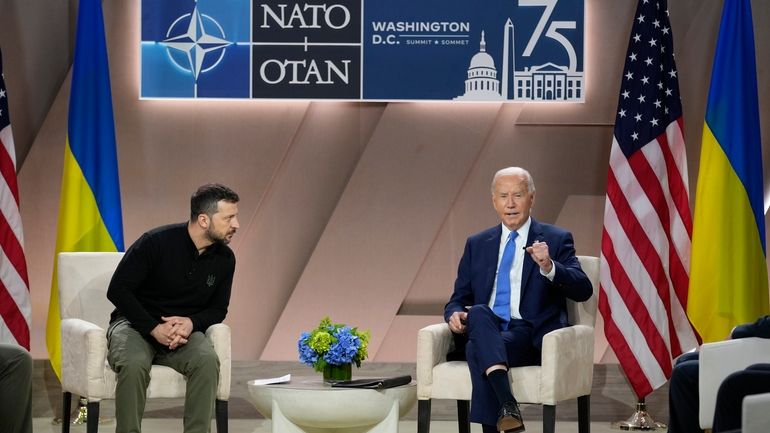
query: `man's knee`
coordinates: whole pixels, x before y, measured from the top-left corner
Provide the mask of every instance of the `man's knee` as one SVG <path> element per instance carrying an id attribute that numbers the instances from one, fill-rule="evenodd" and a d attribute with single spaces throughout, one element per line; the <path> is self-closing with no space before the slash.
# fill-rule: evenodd
<path id="1" fill-rule="evenodd" d="M 747 379 L 745 371 L 739 371 L 730 374 L 723 380 L 718 389 L 717 393 L 718 399 L 720 395 L 727 393 L 727 394 L 731 394 L 736 392 L 740 390 L 743 386 Z"/>
<path id="2" fill-rule="evenodd" d="M 478 304 L 471 307 L 468 312 L 467 318 L 468 326 L 472 327 L 482 321 L 487 321 L 494 316 L 491 310 L 485 305 Z"/>
<path id="3" fill-rule="evenodd" d="M 697 384 L 698 378 L 699 363 L 696 359 L 691 361 L 688 361 L 677 363 L 673 369 L 670 381 L 670 385 L 673 389 L 683 385 L 688 386 L 693 383 Z"/>
<path id="4" fill-rule="evenodd" d="M 24 348 L 20 348 L 17 352 L 14 357 L 14 361 L 13 361 L 17 368 L 17 372 L 25 376 L 31 376 L 32 372 L 32 359 L 29 353 Z"/>
<path id="5" fill-rule="evenodd" d="M 747 367 L 745 370 L 750 371 L 766 372 L 770 373 L 770 363 L 760 363 L 756 364 L 753 364 Z"/>
<path id="6" fill-rule="evenodd" d="M 195 354 L 188 363 L 193 371 L 205 371 L 218 373 L 220 364 L 219 359 L 210 341 L 201 333 L 194 333 L 191 337 L 189 344 L 191 343 Z"/>
<path id="7" fill-rule="evenodd" d="M 143 353 L 138 351 L 124 350 L 120 350 L 118 356 L 112 356 L 110 364 L 113 370 L 120 376 L 135 376 L 143 377 L 149 380 L 150 371 L 152 366 L 152 360 L 147 358 L 147 356 Z"/>
<path id="8" fill-rule="evenodd" d="M 3 345 L 3 352 L 1 357 L 0 355 L 0 371 L 4 368 L 13 376 L 20 375 L 23 377 L 31 377 L 32 371 L 32 359 L 29 353 L 23 348 L 19 346 L 14 346 L 10 345 Z"/>
<path id="9" fill-rule="evenodd" d="M 695 361 L 699 360 L 699 352 L 695 351 L 696 352 L 689 352 L 685 353 L 678 357 L 676 361 L 676 365 L 687 362 L 691 361 Z"/>
<path id="10" fill-rule="evenodd" d="M 214 372 L 218 374 L 220 365 L 218 357 L 212 349 L 211 351 L 202 351 L 199 355 L 195 357 L 193 361 L 193 365 L 195 370 L 201 370 L 209 372 Z"/>

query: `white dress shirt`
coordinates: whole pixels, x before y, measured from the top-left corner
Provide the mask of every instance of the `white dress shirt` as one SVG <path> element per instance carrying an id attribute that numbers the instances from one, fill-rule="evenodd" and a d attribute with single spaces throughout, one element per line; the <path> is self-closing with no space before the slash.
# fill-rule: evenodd
<path id="1" fill-rule="evenodd" d="M 516 231 L 518 235 L 514 241 L 514 259 L 510 271 L 511 295 L 510 305 L 512 318 L 521 319 L 522 317 L 519 310 L 521 295 L 521 280 L 524 258 L 527 253 L 523 248 L 527 245 L 529 229 L 531 224 L 531 217 Z M 509 236 L 512 231 L 502 224 L 502 230 L 498 254 L 497 267 L 498 271 L 503 252 Z M 493 285 L 491 297 L 489 303 L 490 308 L 494 307 L 497 289 L 497 285 L 498 277 L 496 273 Z M 552 266 L 551 271 L 547 274 L 540 269 L 541 275 L 545 276 L 552 282 L 555 274 L 555 266 Z"/>

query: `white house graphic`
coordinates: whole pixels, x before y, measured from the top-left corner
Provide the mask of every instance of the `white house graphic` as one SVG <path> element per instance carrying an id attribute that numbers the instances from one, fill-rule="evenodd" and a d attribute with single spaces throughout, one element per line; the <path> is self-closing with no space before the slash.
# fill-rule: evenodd
<path id="1" fill-rule="evenodd" d="M 575 56 L 570 53 L 570 65 L 564 66 L 548 62 L 544 64 L 516 70 L 513 24 L 509 17 L 504 26 L 502 73 L 499 81 L 493 57 L 486 52 L 485 31 L 481 32 L 480 50 L 471 59 L 465 82 L 465 92 L 453 100 L 468 101 L 500 101 L 505 100 L 528 101 L 583 101 L 584 73 L 576 71 Z M 508 84 L 509 76 L 513 81 L 513 95 L 508 95 Z"/>

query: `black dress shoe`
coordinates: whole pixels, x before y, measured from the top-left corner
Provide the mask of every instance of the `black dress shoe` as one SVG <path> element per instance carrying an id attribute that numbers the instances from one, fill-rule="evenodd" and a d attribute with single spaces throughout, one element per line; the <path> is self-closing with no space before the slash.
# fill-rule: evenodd
<path id="1" fill-rule="evenodd" d="M 504 404 L 500 410 L 496 427 L 498 431 L 501 431 L 507 433 L 517 433 L 525 430 L 520 411 L 518 405 L 515 401 L 511 401 Z"/>

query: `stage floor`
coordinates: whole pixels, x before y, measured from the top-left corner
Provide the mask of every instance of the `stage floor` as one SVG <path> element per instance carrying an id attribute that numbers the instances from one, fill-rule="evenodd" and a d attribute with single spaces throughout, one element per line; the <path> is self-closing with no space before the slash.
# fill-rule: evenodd
<path id="1" fill-rule="evenodd" d="M 261 426 L 266 422 L 251 403 L 246 382 L 258 378 L 278 377 L 288 373 L 305 376 L 314 374 L 312 368 L 293 362 L 233 361 L 232 382 L 229 404 L 230 431 L 239 432 L 269 432 L 269 427 Z M 591 398 L 592 433 L 609 431 L 611 423 L 628 419 L 633 414 L 636 404 L 636 398 L 617 365 L 595 365 Z M 33 418 L 40 429 L 35 432 L 61 431 L 49 425 L 54 416 L 61 417 L 61 387 L 47 360 L 35 360 L 33 379 Z M 157 399 L 148 401 L 144 416 L 150 428 L 157 423 L 168 426 L 177 426 L 172 431 L 181 431 L 181 420 L 184 403 L 183 399 Z M 354 368 L 353 376 L 388 377 L 410 374 L 415 378 L 415 365 L 411 363 L 373 363 L 365 362 L 360 370 Z M 456 430 L 457 409 L 456 402 L 448 400 L 434 400 L 432 404 L 433 433 Z M 573 400 L 560 403 L 556 408 L 557 433 L 577 431 L 577 402 Z M 646 397 L 647 409 L 657 422 L 668 422 L 668 388 L 667 384 Z M 537 405 L 522 405 L 522 411 L 528 432 L 540 432 L 542 428 L 542 407 Z M 414 409 L 404 416 L 402 431 L 416 431 L 416 419 L 417 411 L 416 404 Z M 102 401 L 100 413 L 104 417 L 114 417 L 114 400 Z M 106 432 L 114 431 L 114 424 L 99 430 Z M 78 397 L 73 396 L 73 412 Z M 168 431 L 160 427 L 156 432 Z"/>
<path id="2" fill-rule="evenodd" d="M 263 419 L 230 419 L 228 428 L 230 433 L 271 433 L 270 422 Z M 181 419 L 144 418 L 142 428 L 143 433 L 155 433 L 182 432 Z M 37 433 L 61 433 L 61 426 L 51 424 L 51 418 L 34 418 L 33 423 L 33 430 Z M 457 422 L 450 421 L 432 421 L 430 433 L 457 433 Z M 618 429 L 612 429 L 609 422 L 592 422 L 591 427 L 591 433 L 617 433 L 622 431 Z M 577 433 L 577 422 L 564 422 L 558 421 L 556 425 L 556 433 Z M 526 433 L 542 433 L 542 424 L 538 419 L 528 423 L 525 418 Z M 400 421 L 399 426 L 399 432 L 404 433 L 417 431 L 416 421 Z M 108 422 L 99 427 L 100 432 L 108 433 L 114 431 L 114 422 Z M 85 432 L 85 426 L 80 425 L 72 427 L 70 431 L 74 433 Z M 481 427 L 472 423 L 471 433 L 481 433 Z M 212 422 L 212 433 L 217 431 Z"/>

